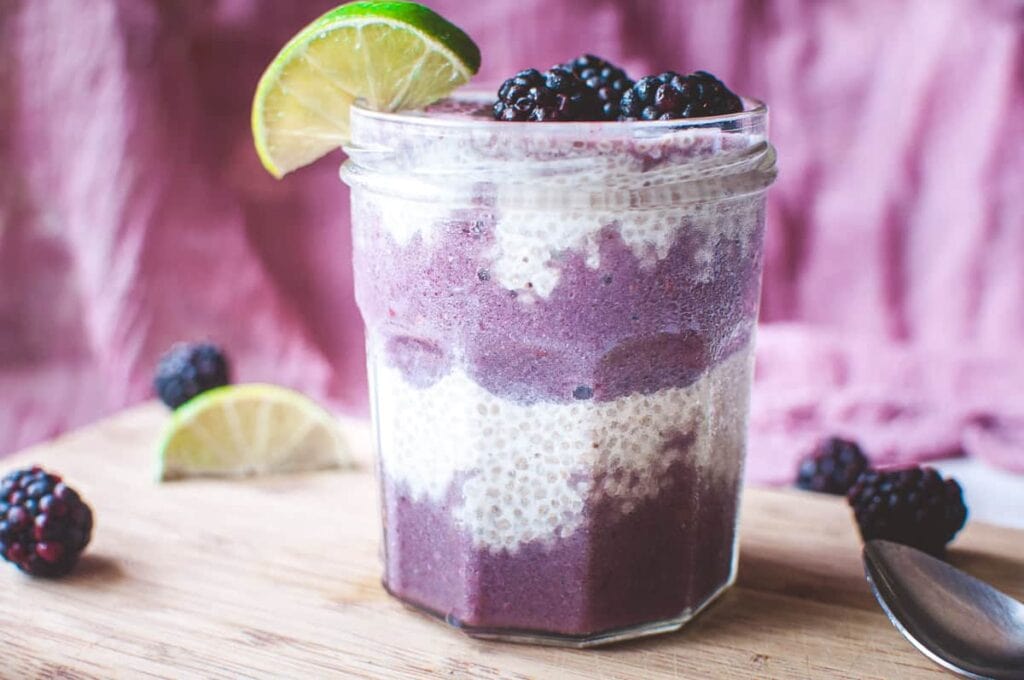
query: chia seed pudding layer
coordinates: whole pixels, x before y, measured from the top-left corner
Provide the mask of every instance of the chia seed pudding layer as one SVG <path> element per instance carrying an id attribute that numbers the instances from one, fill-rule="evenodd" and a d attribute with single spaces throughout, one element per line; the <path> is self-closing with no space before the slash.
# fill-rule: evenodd
<path id="1" fill-rule="evenodd" d="M 774 176 L 774 156 L 765 139 L 763 108 L 704 124 L 498 124 L 478 118 L 473 102 L 455 101 L 412 116 L 353 111 L 351 157 L 342 174 L 353 187 L 356 296 L 367 327 L 371 390 L 384 515 L 385 584 L 394 595 L 469 629 L 581 637 L 689 617 L 732 581 L 734 544 L 763 250 L 763 192 Z"/>

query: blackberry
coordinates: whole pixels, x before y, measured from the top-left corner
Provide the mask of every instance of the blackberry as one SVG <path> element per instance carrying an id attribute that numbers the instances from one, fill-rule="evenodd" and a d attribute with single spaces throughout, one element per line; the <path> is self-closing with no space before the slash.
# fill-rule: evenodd
<path id="1" fill-rule="evenodd" d="M 619 120 L 662 120 L 713 116 L 739 112 L 743 110 L 742 101 L 712 74 L 702 71 L 684 76 L 670 70 L 657 76 L 647 76 L 639 80 L 621 96 Z"/>
<path id="2" fill-rule="evenodd" d="M 581 121 L 600 120 L 601 108 L 598 96 L 570 71 L 556 67 L 542 73 L 534 69 L 524 70 L 504 82 L 498 92 L 498 98 L 493 107 L 493 118 L 504 121 Z"/>
<path id="3" fill-rule="evenodd" d="M 960 485 L 952 478 L 944 480 L 933 468 L 913 468 L 885 471 L 870 471 L 863 474 L 849 492 L 847 499 L 854 512 L 863 540 L 884 539 L 915 547 L 937 556 L 941 556 L 947 544 L 964 525 L 967 514 Z"/>
<path id="4" fill-rule="evenodd" d="M 23 571 L 34 576 L 59 577 L 69 572 L 90 540 L 93 523 L 92 510 L 80 498 L 76 491 L 62 482 L 60 476 L 48 473 L 36 466 L 11 472 L 0 481 L 0 555 Z"/>
<path id="5" fill-rule="evenodd" d="M 229 366 L 224 353 L 214 345 L 206 343 L 181 343 L 175 345 L 161 357 L 156 370 L 154 381 L 154 388 L 159 397 L 168 407 L 175 409 L 200 393 L 229 383 Z"/>
<path id="6" fill-rule="evenodd" d="M 821 441 L 814 452 L 803 460 L 798 470 L 796 485 L 800 488 L 817 492 L 845 496 L 861 474 L 869 468 L 869 462 L 856 443 L 835 437 L 831 437 Z"/>
<path id="7" fill-rule="evenodd" d="M 624 92 L 628 90 L 633 86 L 633 82 L 626 74 L 624 70 L 605 60 L 590 54 L 583 54 L 572 61 L 561 65 L 557 68 L 568 70 L 582 80 L 587 87 L 595 92 L 600 103 L 602 120 L 616 121 L 619 114 L 619 103 Z"/>

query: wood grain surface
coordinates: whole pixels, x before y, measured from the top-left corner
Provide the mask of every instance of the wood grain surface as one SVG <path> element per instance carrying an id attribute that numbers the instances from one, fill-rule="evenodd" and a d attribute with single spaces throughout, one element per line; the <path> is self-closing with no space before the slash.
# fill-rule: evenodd
<path id="1" fill-rule="evenodd" d="M 749 678 L 941 678 L 945 673 L 922 656 L 884 619 L 863 578 L 858 539 L 842 500 L 797 492 L 748 489 L 744 500 L 739 581 L 722 599 L 679 633 L 596 650 L 576 651 L 476 641 L 401 606 L 381 590 L 378 551 L 379 523 L 365 428 L 356 422 L 348 426 L 359 447 L 360 470 L 231 482 L 205 480 L 158 484 L 152 481 L 153 445 L 167 412 L 149 403 L 88 428 L 5 459 L 4 470 L 35 461 L 58 471 L 92 503 L 97 519 L 93 542 L 75 573 L 61 581 L 32 580 L 6 565 L 0 571 L 0 665 L 3 677 L 118 678 L 325 678 L 553 678 L 560 679 Z M 1024 533 L 975 523 L 962 532 L 950 559 L 1016 597 L 1024 597 Z"/>

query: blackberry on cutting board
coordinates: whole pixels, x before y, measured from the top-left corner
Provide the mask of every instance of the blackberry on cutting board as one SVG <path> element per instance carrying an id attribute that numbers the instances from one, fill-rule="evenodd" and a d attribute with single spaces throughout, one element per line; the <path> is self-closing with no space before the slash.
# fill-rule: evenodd
<path id="1" fill-rule="evenodd" d="M 159 359 L 154 379 L 154 389 L 161 400 L 171 409 L 175 409 L 202 392 L 228 384 L 230 380 L 228 363 L 224 352 L 216 346 L 208 343 L 181 343 L 174 346 Z"/>
<path id="2" fill-rule="evenodd" d="M 48 473 L 37 466 L 11 472 L 0 481 L 0 556 L 31 576 L 58 577 L 70 572 L 90 540 L 93 523 L 93 516 L 90 507 L 82 501 L 77 492 L 62 481 L 60 476 Z"/>
<path id="3" fill-rule="evenodd" d="M 575 75 L 590 89 L 595 92 L 600 103 L 601 113 L 601 118 L 610 121 L 618 120 L 619 112 L 619 104 L 623 93 L 633 86 L 633 81 L 628 77 L 623 69 L 599 57 L 589 54 L 583 54 L 575 59 L 560 66 L 560 68 L 571 71 Z"/>
<path id="4" fill-rule="evenodd" d="M 551 122 L 556 121 L 591 121 L 600 119 L 601 108 L 598 96 L 570 71 L 556 67 L 542 73 L 535 69 L 527 69 L 504 81 L 498 92 L 498 98 L 493 107 L 494 119 L 505 121 Z"/>
<path id="5" fill-rule="evenodd" d="M 647 76 L 639 80 L 623 94 L 620 103 L 620 120 L 664 120 L 713 116 L 741 112 L 743 108 L 742 100 L 709 72 L 698 71 L 688 76 L 669 71 L 656 76 Z"/>
<path id="6" fill-rule="evenodd" d="M 821 441 L 813 452 L 802 461 L 798 469 L 796 484 L 799 488 L 817 492 L 838 495 L 846 495 L 862 473 L 869 468 L 869 461 L 856 443 L 836 437 L 830 437 Z"/>
<path id="7" fill-rule="evenodd" d="M 967 513 L 960 485 L 952 478 L 944 480 L 935 469 L 914 467 L 905 469 L 865 472 L 849 492 L 847 499 L 854 512 L 863 540 L 882 539 L 908 545 L 938 556 L 942 556 L 946 545 L 965 524 Z"/>

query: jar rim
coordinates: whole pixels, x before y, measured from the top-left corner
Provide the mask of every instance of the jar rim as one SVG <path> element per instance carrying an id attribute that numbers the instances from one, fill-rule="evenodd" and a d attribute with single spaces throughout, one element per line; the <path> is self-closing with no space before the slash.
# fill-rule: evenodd
<path id="1" fill-rule="evenodd" d="M 746 111 L 721 116 L 655 121 L 564 122 L 541 124 L 499 121 L 484 113 L 494 94 L 478 91 L 461 92 L 449 100 L 450 109 L 389 113 L 353 108 L 350 139 L 344 148 L 349 158 L 341 170 L 342 179 L 350 185 L 420 201 L 471 201 L 478 185 L 489 184 L 500 187 L 504 203 L 540 204 L 542 195 L 550 194 L 551 204 L 572 204 L 587 208 L 608 203 L 639 206 L 718 199 L 763 191 L 775 177 L 775 153 L 767 139 L 767 107 L 760 101 L 745 99 Z"/>
<path id="2" fill-rule="evenodd" d="M 763 101 L 748 97 L 740 97 L 744 105 L 743 111 L 715 116 L 648 121 L 585 121 L 551 122 L 540 125 L 526 121 L 503 121 L 477 116 L 458 115 L 453 113 L 439 115 L 425 109 L 394 112 L 375 111 L 363 106 L 360 100 L 352 105 L 352 116 L 387 124 L 448 130 L 452 131 L 499 132 L 505 135 L 521 135 L 526 136 L 542 133 L 547 136 L 595 136 L 603 133 L 613 136 L 642 136 L 646 133 L 653 133 L 713 127 L 744 127 L 764 121 L 768 114 L 768 107 Z M 480 106 L 492 103 L 495 95 L 487 90 L 471 88 L 459 91 L 441 102 L 462 102 Z"/>

